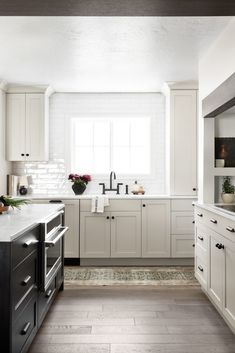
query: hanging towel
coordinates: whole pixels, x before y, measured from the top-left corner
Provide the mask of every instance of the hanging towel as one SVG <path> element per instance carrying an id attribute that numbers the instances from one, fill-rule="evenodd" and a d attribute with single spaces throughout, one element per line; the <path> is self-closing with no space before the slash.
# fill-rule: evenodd
<path id="1" fill-rule="evenodd" d="M 92 199 L 91 208 L 91 212 L 94 213 L 103 213 L 106 206 L 109 206 L 109 200 L 107 196 L 93 196 Z"/>

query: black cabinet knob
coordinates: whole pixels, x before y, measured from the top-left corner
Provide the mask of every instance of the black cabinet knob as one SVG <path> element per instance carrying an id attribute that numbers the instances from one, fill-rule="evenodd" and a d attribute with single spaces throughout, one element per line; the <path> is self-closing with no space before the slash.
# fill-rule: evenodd
<path id="1" fill-rule="evenodd" d="M 107 216 L 106 219 L 109 219 L 111 217 Z"/>
<path id="2" fill-rule="evenodd" d="M 27 152 L 26 154 L 27 158 L 29 155 Z"/>
<path id="3" fill-rule="evenodd" d="M 143 203 L 143 207 L 146 207 L 145 203 L 144 205 Z"/>
<path id="4" fill-rule="evenodd" d="M 115 219 L 114 215 L 113 217 L 112 215 L 112 219 Z"/>
<path id="5" fill-rule="evenodd" d="M 26 154 L 21 153 L 21 156 L 24 156 Z"/>
<path id="6" fill-rule="evenodd" d="M 195 191 L 198 189 L 194 188 L 191 190 Z"/>

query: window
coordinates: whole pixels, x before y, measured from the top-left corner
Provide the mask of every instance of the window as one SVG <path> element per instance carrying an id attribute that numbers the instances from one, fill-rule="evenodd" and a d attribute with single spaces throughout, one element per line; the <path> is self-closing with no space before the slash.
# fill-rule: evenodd
<path id="1" fill-rule="evenodd" d="M 136 117 L 138 118 L 125 118 L 76 118 L 72 119 L 71 128 L 71 154 L 72 158 L 71 163 L 71 171 L 81 173 L 102 174 L 106 174 L 113 170 L 122 175 L 140 174 L 145 175 L 150 174 L 150 118 Z"/>

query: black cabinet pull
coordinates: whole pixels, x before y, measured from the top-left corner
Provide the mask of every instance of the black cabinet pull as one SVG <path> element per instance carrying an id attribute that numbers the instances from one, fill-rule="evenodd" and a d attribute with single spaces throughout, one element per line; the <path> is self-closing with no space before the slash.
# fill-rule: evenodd
<path id="1" fill-rule="evenodd" d="M 215 223 L 213 224 L 217 224 L 217 220 L 216 220 L 212 218 L 211 220 L 210 218 L 210 222 Z"/>
<path id="2" fill-rule="evenodd" d="M 192 247 L 195 247 L 195 244 L 192 244 Z"/>
<path id="3" fill-rule="evenodd" d="M 228 230 L 230 232 L 235 232 L 235 229 L 229 226 L 225 228 L 227 229 L 225 230 Z"/>
<path id="4" fill-rule="evenodd" d="M 202 241 L 205 239 L 201 236 L 198 236 L 198 239 Z"/>
<path id="5" fill-rule="evenodd" d="M 21 156 L 24 156 L 26 154 L 21 153 Z"/>
<path id="6" fill-rule="evenodd" d="M 198 189 L 194 188 L 191 190 L 195 191 Z"/>
<path id="7" fill-rule="evenodd" d="M 194 221 L 193 219 L 192 224 L 195 224 L 195 220 Z"/>
<path id="8" fill-rule="evenodd" d="M 49 203 L 62 203 L 62 200 L 58 200 L 54 199 L 56 200 L 49 200 Z"/>
<path id="9" fill-rule="evenodd" d="M 112 215 L 112 219 L 115 219 L 114 215 L 113 217 Z"/>
<path id="10" fill-rule="evenodd" d="M 217 247 L 219 249 L 224 249 L 224 245 L 220 243 L 218 243 L 214 246 Z"/>
<path id="11" fill-rule="evenodd" d="M 203 214 L 201 213 L 197 213 L 197 216 L 202 217 L 203 217 Z"/>
<path id="12" fill-rule="evenodd" d="M 202 272 L 203 272 L 203 268 L 200 264 L 198 267 L 198 269 Z"/>
<path id="13" fill-rule="evenodd" d="M 27 152 L 26 154 L 27 158 L 29 155 Z"/>
<path id="14" fill-rule="evenodd" d="M 21 331 L 21 335 L 26 335 L 28 330 L 29 330 L 29 329 L 31 325 L 31 324 L 32 323 L 28 322 Z"/>
<path id="15" fill-rule="evenodd" d="M 22 285 L 25 286 L 27 285 L 31 278 L 32 277 L 28 275 L 22 282 Z"/>
<path id="16" fill-rule="evenodd" d="M 111 217 L 107 216 L 106 219 L 109 219 Z"/>
<path id="17" fill-rule="evenodd" d="M 144 205 L 143 203 L 143 207 L 146 207 L 145 203 Z"/>
<path id="18" fill-rule="evenodd" d="M 45 296 L 47 297 L 45 298 L 50 298 L 51 294 L 52 296 L 53 291 L 51 289 L 47 291 Z"/>

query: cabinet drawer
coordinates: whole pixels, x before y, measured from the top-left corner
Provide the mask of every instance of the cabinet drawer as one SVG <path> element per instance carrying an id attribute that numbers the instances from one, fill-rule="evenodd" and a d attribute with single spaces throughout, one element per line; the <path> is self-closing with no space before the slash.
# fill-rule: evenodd
<path id="1" fill-rule="evenodd" d="M 19 353 L 34 334 L 36 330 L 36 297 L 33 297 L 23 311 L 15 323 L 12 330 L 12 353 Z"/>
<path id="2" fill-rule="evenodd" d="M 207 263 L 208 254 L 206 250 L 200 246 L 201 245 L 196 244 L 195 249 L 195 256 L 198 256 L 206 265 Z"/>
<path id="3" fill-rule="evenodd" d="M 12 247 L 12 256 L 13 268 L 26 258 L 29 254 L 38 249 L 38 243 L 40 235 L 40 226 L 37 226 L 20 237 L 14 241 L 13 240 Z"/>
<path id="4" fill-rule="evenodd" d="M 202 286 L 203 287 L 206 289 L 207 287 L 207 267 L 204 260 L 203 260 L 198 256 L 196 254 L 195 259 L 195 276 Z"/>
<path id="5" fill-rule="evenodd" d="M 195 241 L 196 245 L 200 247 L 205 251 L 207 251 L 208 245 L 208 237 L 206 228 L 202 226 L 198 226 L 196 227 L 195 236 Z"/>
<path id="6" fill-rule="evenodd" d="M 175 200 L 171 200 L 171 210 L 174 211 L 189 211 L 193 212 L 193 206 L 192 204 L 197 200 L 193 199 L 173 199 Z"/>
<path id="7" fill-rule="evenodd" d="M 123 200 L 116 200 L 112 199 L 110 200 L 109 201 L 109 206 L 105 207 L 105 211 L 130 211 L 140 211 L 141 209 L 141 200 L 127 200 L 121 199 Z M 80 211 L 85 212 L 91 212 L 91 200 L 81 200 L 80 203 Z"/>
<path id="8" fill-rule="evenodd" d="M 186 212 L 172 212 L 171 215 L 171 234 L 192 234 L 194 233 L 194 229 L 193 218 L 194 220 L 193 212 L 188 211 Z"/>
<path id="9" fill-rule="evenodd" d="M 194 240 L 194 236 L 192 235 L 172 235 L 171 241 L 172 257 L 175 258 L 190 258 L 194 257 L 194 246 L 193 248 Z"/>
<path id="10" fill-rule="evenodd" d="M 38 266 L 37 251 L 31 255 L 13 271 L 12 276 L 13 308 L 13 319 L 15 319 L 18 315 L 26 302 L 27 302 L 30 296 L 37 291 L 37 272 Z"/>

